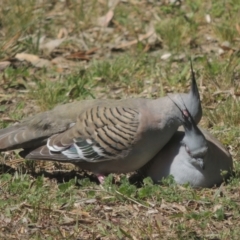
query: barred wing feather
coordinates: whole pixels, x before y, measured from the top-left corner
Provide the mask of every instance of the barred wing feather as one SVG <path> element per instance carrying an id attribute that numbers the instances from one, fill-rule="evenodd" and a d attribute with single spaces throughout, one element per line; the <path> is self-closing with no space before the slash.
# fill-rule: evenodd
<path id="1" fill-rule="evenodd" d="M 31 151 L 27 158 L 34 159 L 41 159 L 41 157 L 48 158 L 49 160 L 54 159 L 60 154 L 65 156 L 58 157 L 62 158 L 75 160 L 91 162 L 95 162 L 106 161 L 119 158 L 124 157 L 128 154 L 135 140 L 139 124 L 139 118 L 140 114 L 136 109 L 121 107 L 101 107 L 97 106 L 88 109 L 79 116 L 75 125 L 65 132 L 51 136 L 48 140 L 47 145 Z"/>

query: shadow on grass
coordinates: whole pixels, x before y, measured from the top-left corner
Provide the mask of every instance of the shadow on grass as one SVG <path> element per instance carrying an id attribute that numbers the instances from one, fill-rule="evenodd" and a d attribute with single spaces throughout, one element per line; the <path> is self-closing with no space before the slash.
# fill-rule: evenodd
<path id="1" fill-rule="evenodd" d="M 20 169 L 16 169 L 2 163 L 1 165 L 0 163 L 0 174 L 4 174 L 7 173 L 13 175 L 18 171 L 19 172 L 23 174 L 28 174 L 35 178 L 42 176 L 51 180 L 55 179 L 57 183 L 62 183 L 67 182 L 75 178 L 76 180 L 82 180 L 88 178 L 91 182 L 99 185 L 100 184 L 97 177 L 94 174 L 80 169 L 79 171 L 75 170 L 67 171 L 69 170 L 55 170 L 51 172 L 42 169 L 37 171 L 33 168 L 32 170 L 23 167 Z M 144 177 L 141 173 L 135 172 L 136 173 L 129 174 L 129 183 L 136 186 L 137 188 L 141 188 L 143 185 L 143 181 Z M 233 172 L 225 178 L 225 183 L 229 184 L 235 177 L 240 178 L 240 173 L 238 172 Z M 118 179 L 120 178 L 116 177 L 113 177 L 113 179 L 112 184 L 121 185 L 121 183 Z M 78 181 L 76 181 L 76 186 L 81 186 Z M 112 175 L 115 176 L 117 175 Z"/>
<path id="2" fill-rule="evenodd" d="M 7 173 L 13 175 L 16 171 L 17 170 L 5 164 L 2 164 L 1 162 L 0 167 L 0 174 L 6 174 Z"/>
<path id="3" fill-rule="evenodd" d="M 16 171 L 20 172 L 23 174 L 28 174 L 35 178 L 42 176 L 50 179 L 54 179 L 59 183 L 67 182 L 71 180 L 72 179 L 77 178 L 77 180 L 81 180 L 87 178 L 92 182 L 99 184 L 99 182 L 97 178 L 94 174 L 81 170 L 78 171 L 74 170 L 69 171 L 61 170 L 57 170 L 50 172 L 51 171 L 41 170 L 35 171 L 35 169 L 30 170 L 23 167 L 20 169 L 16 169 L 9 166 L 5 164 L 0 164 L 0 174 L 4 174 L 7 173 L 13 175 L 17 172 Z"/>
<path id="4" fill-rule="evenodd" d="M 90 181 L 99 185 L 100 184 L 97 177 L 93 173 L 89 172 L 79 169 L 79 171 L 75 170 L 66 170 L 62 169 L 60 170 L 48 171 L 43 169 L 35 171 L 37 170 L 33 167 L 34 168 L 27 168 L 23 166 L 17 169 L 9 166 L 9 165 L 2 163 L 0 165 L 0 174 L 5 174 L 7 173 L 12 175 L 13 177 L 16 172 L 18 172 L 22 174 L 28 174 L 35 178 L 42 176 L 51 180 L 55 179 L 57 183 L 61 183 L 70 181 L 70 180 L 75 178 L 78 180 L 82 180 L 88 178 Z M 129 174 L 129 183 L 134 185 L 138 188 L 142 187 L 143 183 L 143 175 L 135 172 L 136 173 Z M 112 184 L 121 185 L 120 181 L 118 179 L 117 175 L 113 175 L 113 179 Z M 80 185 L 77 180 L 75 185 L 80 186 Z"/>

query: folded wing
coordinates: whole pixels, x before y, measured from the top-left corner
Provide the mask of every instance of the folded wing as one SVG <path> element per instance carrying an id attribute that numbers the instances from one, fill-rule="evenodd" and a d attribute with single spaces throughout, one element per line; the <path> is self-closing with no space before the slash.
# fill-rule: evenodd
<path id="1" fill-rule="evenodd" d="M 68 130 L 59 134 L 56 134 L 48 138 L 47 144 L 36 149 L 32 150 L 33 149 L 25 150 L 21 155 L 29 159 L 43 159 L 65 161 L 69 160 L 72 162 L 79 161 L 96 162 L 105 161 L 122 158 L 128 154 L 132 147 L 136 138 L 139 124 L 139 113 L 135 108 L 115 107 L 103 107 L 98 106 L 87 109 L 79 116 L 75 125 Z"/>

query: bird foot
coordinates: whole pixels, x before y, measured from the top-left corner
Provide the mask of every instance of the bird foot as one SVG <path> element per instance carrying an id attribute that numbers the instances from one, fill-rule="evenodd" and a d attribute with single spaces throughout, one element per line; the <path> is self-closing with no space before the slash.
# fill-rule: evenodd
<path id="1" fill-rule="evenodd" d="M 96 175 L 101 185 L 102 184 L 104 183 L 105 176 L 100 174 L 98 174 Z"/>

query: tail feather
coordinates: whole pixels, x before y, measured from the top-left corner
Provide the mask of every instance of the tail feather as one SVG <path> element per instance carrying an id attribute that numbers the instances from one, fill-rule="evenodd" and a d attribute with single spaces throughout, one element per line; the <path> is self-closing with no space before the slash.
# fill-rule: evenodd
<path id="1" fill-rule="evenodd" d="M 29 127 L 16 125 L 3 129 L 0 130 L 0 151 L 4 151 L 9 150 L 20 148 L 27 148 L 39 145 L 42 145 L 42 143 L 46 137 L 47 136 L 43 136 L 43 133 L 39 131 L 31 131 L 27 128 Z"/>
<path id="2" fill-rule="evenodd" d="M 38 118 L 29 120 L 0 130 L 0 152 L 3 151 L 15 149 L 20 148 L 33 148 L 43 145 L 47 140 L 51 136 L 57 133 L 60 133 L 66 130 L 72 126 L 72 122 L 67 119 L 60 120 L 62 119 L 53 120 L 48 118 L 44 119 L 44 115 Z"/>

